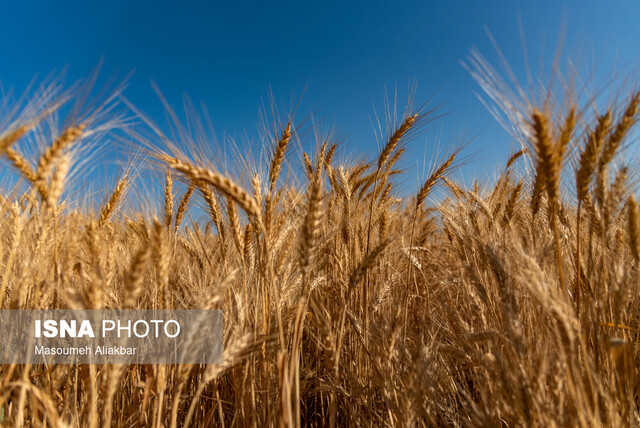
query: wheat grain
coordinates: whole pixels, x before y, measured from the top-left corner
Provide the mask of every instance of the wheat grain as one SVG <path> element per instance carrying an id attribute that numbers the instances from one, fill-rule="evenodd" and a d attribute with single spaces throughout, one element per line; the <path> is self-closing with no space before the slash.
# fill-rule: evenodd
<path id="1" fill-rule="evenodd" d="M 630 196 L 628 203 L 628 221 L 629 243 L 632 254 L 636 261 L 636 262 L 640 261 L 640 214 L 638 209 L 638 205 L 634 197 Z"/>

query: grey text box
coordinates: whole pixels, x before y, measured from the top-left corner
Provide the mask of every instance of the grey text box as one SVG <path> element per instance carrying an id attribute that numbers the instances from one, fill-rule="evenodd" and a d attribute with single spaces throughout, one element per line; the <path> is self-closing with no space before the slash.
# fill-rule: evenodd
<path id="1" fill-rule="evenodd" d="M 218 364 L 222 364 L 223 334 L 223 315 L 221 310 L 0 310 L 0 364 Z"/>

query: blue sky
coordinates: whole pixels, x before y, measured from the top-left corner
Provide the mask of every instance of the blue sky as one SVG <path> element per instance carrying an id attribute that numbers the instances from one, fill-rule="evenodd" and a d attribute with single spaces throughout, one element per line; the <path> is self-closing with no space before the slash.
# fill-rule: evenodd
<path id="1" fill-rule="evenodd" d="M 14 87 L 20 93 L 35 75 L 43 77 L 68 65 L 68 83 L 88 74 L 103 57 L 102 77 L 134 71 L 126 95 L 139 109 L 159 122 L 163 121 L 163 106 L 149 84 L 153 79 L 171 104 L 180 107 L 184 93 L 207 107 L 217 135 L 257 136 L 258 110 L 272 88 L 277 103 L 287 106 L 307 88 L 297 117 L 302 119 L 313 111 L 335 126 L 354 152 L 373 155 L 377 151 L 371 121 L 374 105 L 381 109 L 385 88 L 397 88 L 403 98 L 411 81 L 419 83 L 416 98 L 418 105 L 438 90 L 435 102 L 449 114 L 441 127 L 412 143 L 407 166 L 411 177 L 420 176 L 423 156 L 430 156 L 434 137 L 443 129 L 443 140 L 458 134 L 475 137 L 467 150 L 480 153 L 469 167 L 473 174 L 490 174 L 496 159 L 503 161 L 514 144 L 476 98 L 479 87 L 460 64 L 475 45 L 494 63 L 498 62 L 485 28 L 489 29 L 521 79 L 525 79 L 518 19 L 519 13 L 534 75 L 541 61 L 550 65 L 561 29 L 566 28 L 564 51 L 579 64 L 596 64 L 596 70 L 637 70 L 640 47 L 640 3 L 636 1 L 423 1 L 386 2 L 374 1 L 209 2 L 185 1 L 22 1 L 4 2 L 0 36 L 0 80 L 5 88 Z"/>

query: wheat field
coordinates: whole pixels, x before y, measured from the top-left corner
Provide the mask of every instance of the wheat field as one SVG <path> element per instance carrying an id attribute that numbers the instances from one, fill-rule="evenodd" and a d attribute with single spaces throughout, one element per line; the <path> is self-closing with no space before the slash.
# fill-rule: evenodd
<path id="1" fill-rule="evenodd" d="M 640 93 L 629 87 L 602 103 L 580 103 L 574 92 L 502 103 L 519 135 L 522 150 L 506 154 L 495 178 L 465 186 L 453 174 L 464 166 L 464 146 L 455 146 L 437 158 L 416 190 L 400 181 L 404 151 L 438 117 L 438 111 L 410 108 L 385 118 L 379 152 L 371 160 L 346 156 L 343 145 L 331 133 L 305 132 L 293 117 L 281 117 L 265 127 L 264 156 L 241 158 L 226 172 L 218 161 L 180 131 L 171 138 L 134 131 L 127 119 L 113 113 L 117 95 L 83 109 L 70 108 L 63 122 L 61 112 L 84 95 L 80 90 L 61 91 L 46 85 L 25 99 L 5 99 L 0 106 L 0 151 L 6 178 L 0 206 L 0 302 L 2 309 L 123 308 L 224 309 L 224 362 L 220 365 L 1 365 L 0 369 L 0 421 L 6 426 L 506 426 L 631 426 L 640 423 L 638 398 L 640 349 L 639 301 L 640 213 L 634 195 L 634 167 L 620 156 L 633 140 L 633 127 L 638 119 Z M 115 183 L 95 182 L 98 197 L 84 194 L 77 178 L 92 168 L 92 153 L 113 129 L 128 130 L 131 159 Z M 474 73 L 485 89 L 500 89 L 499 81 L 482 80 L 483 62 L 477 62 Z M 510 100 L 513 94 L 489 90 L 495 99 Z M 141 180 L 142 170 L 151 171 L 155 181 Z M 309 153 L 297 150 L 303 138 Z M 100 180 L 98 174 L 86 174 L 85 180 Z"/>

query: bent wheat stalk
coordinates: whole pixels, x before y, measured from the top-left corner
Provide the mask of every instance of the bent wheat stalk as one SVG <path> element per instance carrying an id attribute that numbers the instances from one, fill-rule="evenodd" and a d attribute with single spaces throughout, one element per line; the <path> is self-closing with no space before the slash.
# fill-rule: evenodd
<path id="1" fill-rule="evenodd" d="M 160 156 L 160 159 L 173 169 L 183 174 L 192 180 L 207 183 L 211 185 L 237 203 L 248 215 L 252 216 L 261 227 L 263 226 L 261 212 L 257 203 L 253 197 L 230 179 L 222 175 L 205 168 L 196 166 L 172 157 L 164 156 Z"/>

